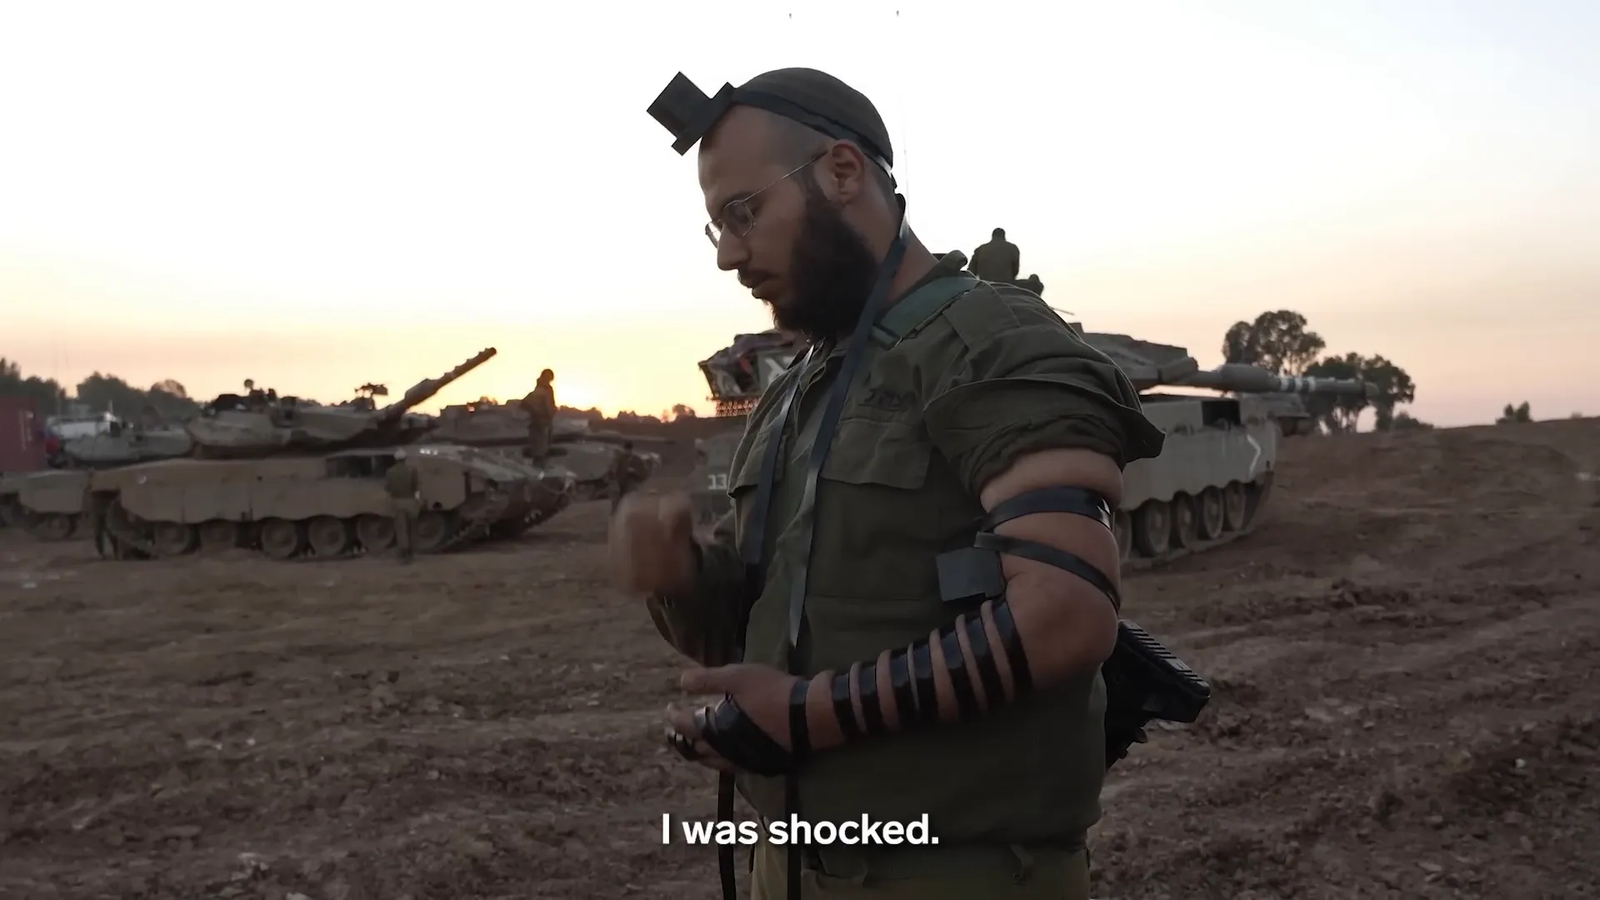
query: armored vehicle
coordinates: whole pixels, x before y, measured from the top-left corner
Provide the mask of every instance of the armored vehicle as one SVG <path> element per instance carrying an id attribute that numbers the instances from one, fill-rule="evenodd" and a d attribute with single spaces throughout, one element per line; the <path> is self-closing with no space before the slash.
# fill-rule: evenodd
<path id="1" fill-rule="evenodd" d="M 79 534 L 79 523 L 90 472 L 75 470 L 45 470 L 0 477 L 0 524 L 25 530 L 40 540 L 53 541 L 67 540 Z"/>
<path id="2" fill-rule="evenodd" d="M 1269 496 L 1282 435 L 1301 431 L 1298 422 L 1310 420 L 1299 398 L 1310 393 L 1371 397 L 1377 388 L 1362 381 L 1279 376 L 1258 367 L 1230 364 L 1205 372 L 1185 348 L 1138 340 L 1125 335 L 1085 333 L 1077 322 L 1071 325 L 1123 370 L 1140 392 L 1144 412 L 1167 436 L 1162 456 L 1127 466 L 1123 499 L 1114 525 L 1126 568 L 1140 569 L 1235 539 L 1256 527 Z M 698 440 L 692 497 L 697 520 L 707 524 L 729 508 L 728 485 L 729 466 L 740 436 L 743 418 L 732 420 L 735 409 L 749 410 L 772 379 L 758 376 L 736 381 L 731 372 L 762 373 L 775 366 L 778 373 L 799 348 L 771 336 L 768 340 L 738 343 L 701 364 L 719 408 L 730 410 L 730 432 Z M 1162 387 L 1213 391 L 1224 396 L 1153 392 Z M 1285 430 L 1277 418 L 1284 411 L 1296 424 Z"/>
<path id="3" fill-rule="evenodd" d="M 102 554 L 119 558 L 161 558 L 185 555 L 201 549 L 255 547 L 270 559 L 331 559 L 390 549 L 395 537 L 383 475 L 395 462 L 395 450 L 373 448 L 310 456 L 285 456 L 254 460 L 173 460 L 94 473 L 93 492 L 104 526 L 95 539 Z M 572 491 L 569 478 L 548 477 L 537 482 L 471 448 L 442 445 L 408 446 L 407 462 L 418 472 L 423 508 L 416 527 L 415 548 L 419 553 L 438 553 L 491 537 L 517 532 L 564 506 Z"/>
<path id="4" fill-rule="evenodd" d="M 78 527 L 91 469 L 109 468 L 160 459 L 182 457 L 192 450 L 193 442 L 182 428 L 141 429 L 124 427 L 114 422 L 109 430 L 64 440 L 52 463 L 53 469 L 0 478 L 0 523 L 23 528 L 41 540 L 56 541 L 82 536 Z"/>
<path id="5" fill-rule="evenodd" d="M 512 535 L 549 518 L 571 502 L 575 484 L 570 474 L 509 465 L 473 448 L 414 441 L 433 427 L 430 419 L 409 411 L 496 354 L 489 348 L 441 377 L 418 382 L 397 402 L 378 409 L 303 405 L 290 398 L 218 398 L 187 426 L 194 445 L 192 457 L 94 471 L 89 477 L 87 512 L 100 526 L 93 537 L 101 554 L 121 559 L 180 556 L 210 547 L 254 547 L 272 559 L 330 559 L 387 549 L 395 540 L 383 478 L 402 448 L 418 473 L 423 507 L 415 537 L 418 552 L 441 552 L 481 540 Z"/>
<path id="6" fill-rule="evenodd" d="M 662 438 L 590 429 L 588 421 L 559 415 L 552 424 L 550 455 L 546 468 L 563 471 L 575 478 L 577 499 L 588 500 L 608 498 L 614 489 L 609 475 L 625 443 L 635 444 L 635 455 L 644 459 L 652 471 L 659 465 L 660 456 L 639 448 L 666 442 Z M 471 403 L 449 406 L 442 410 L 429 439 L 475 447 L 495 453 L 511 465 L 527 464 L 521 452 L 527 443 L 529 417 L 519 404 L 478 401 Z"/>

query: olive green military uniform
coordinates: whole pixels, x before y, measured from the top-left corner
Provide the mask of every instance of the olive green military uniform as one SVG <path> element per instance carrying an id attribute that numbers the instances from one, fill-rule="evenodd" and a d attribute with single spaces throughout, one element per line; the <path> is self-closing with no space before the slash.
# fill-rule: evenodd
<path id="1" fill-rule="evenodd" d="M 414 554 L 414 541 L 416 525 L 420 513 L 419 480 L 416 470 L 406 461 L 400 460 L 387 470 L 385 477 L 385 490 L 389 497 L 398 553 L 404 559 L 411 559 Z"/>
<path id="2" fill-rule="evenodd" d="M 522 400 L 522 405 L 529 416 L 527 443 L 527 451 L 529 456 L 536 460 L 543 460 L 548 456 L 551 440 L 551 432 L 557 409 L 553 389 L 549 384 L 540 384 Z"/>
<path id="3" fill-rule="evenodd" d="M 1092 449 L 1125 463 L 1159 454 L 1162 435 L 1142 416 L 1135 388 L 1110 360 L 1090 347 L 1036 296 L 1010 285 L 969 282 L 966 290 L 895 336 L 876 340 L 844 409 L 815 494 L 813 545 L 797 664 L 804 675 L 842 668 L 919 639 L 953 621 L 958 611 L 941 601 L 933 557 L 972 535 L 980 487 L 1028 453 L 1065 446 Z M 1104 684 L 1097 673 L 1048 689 L 974 723 L 863 741 L 815 756 L 799 771 L 800 818 L 807 821 L 912 821 L 927 813 L 938 846 L 818 847 L 806 854 L 805 897 L 1087 898 L 1086 830 L 1097 820 L 1104 769 Z M 703 548 L 700 579 L 690 596 L 649 601 L 658 629 L 679 650 L 709 666 L 730 662 L 745 592 L 736 536 L 744 533 L 772 421 L 791 378 L 802 382 L 773 494 L 764 587 L 749 612 L 745 661 L 785 667 L 789 585 L 804 548 L 793 522 L 801 505 L 807 460 L 828 388 L 844 354 L 839 350 L 796 365 L 775 383 L 753 411 L 731 467 L 734 511 L 719 524 L 717 542 Z M 740 774 L 738 789 L 763 817 L 783 818 L 783 779 Z M 783 897 L 785 848 L 765 847 L 756 855 L 755 898 Z M 950 252 L 923 284 L 959 271 L 966 259 Z M 913 290 L 902 313 L 920 308 Z"/>
<path id="4" fill-rule="evenodd" d="M 1000 235 L 975 249 L 968 268 L 974 275 L 987 281 L 996 282 L 1012 282 L 1017 279 L 1020 269 L 1020 252 L 1018 247 L 1006 240 Z"/>

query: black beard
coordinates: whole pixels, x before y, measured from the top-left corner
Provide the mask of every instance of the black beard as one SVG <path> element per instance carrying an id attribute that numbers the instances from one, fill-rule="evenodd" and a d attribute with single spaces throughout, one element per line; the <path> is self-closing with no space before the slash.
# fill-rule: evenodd
<path id="1" fill-rule="evenodd" d="M 882 265 L 863 240 L 809 178 L 802 177 L 801 184 L 805 194 L 805 211 L 792 253 L 790 266 L 792 295 L 787 305 L 771 305 L 774 324 L 778 329 L 798 333 L 812 341 L 841 337 L 853 332 Z"/>

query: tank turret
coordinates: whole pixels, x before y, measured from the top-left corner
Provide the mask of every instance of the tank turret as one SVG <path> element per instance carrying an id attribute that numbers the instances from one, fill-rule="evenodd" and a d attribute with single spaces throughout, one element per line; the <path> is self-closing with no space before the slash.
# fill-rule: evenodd
<path id="1" fill-rule="evenodd" d="M 1198 362 L 1182 347 L 1139 340 L 1126 335 L 1084 332 L 1080 323 L 1069 323 L 1089 344 L 1111 358 L 1141 392 L 1164 386 L 1198 388 L 1238 394 L 1319 394 L 1370 398 L 1378 394 L 1378 386 L 1360 380 L 1278 375 L 1260 367 L 1242 364 L 1223 364 L 1212 370 L 1202 370 Z"/>
<path id="2" fill-rule="evenodd" d="M 804 342 L 796 335 L 774 329 L 758 333 L 736 335 L 732 344 L 700 362 L 699 366 L 709 385 L 718 417 L 747 415 L 766 387 L 776 380 L 802 350 Z"/>
<path id="3" fill-rule="evenodd" d="M 68 468 L 100 469 L 187 456 L 193 449 L 194 441 L 186 430 L 180 426 L 154 428 L 135 428 L 121 427 L 102 433 L 69 440 L 62 444 L 61 451 Z"/>
<path id="4" fill-rule="evenodd" d="M 411 412 L 416 406 L 437 395 L 442 389 L 494 357 L 498 351 L 489 347 L 437 378 L 425 379 L 414 385 L 396 402 L 370 410 L 355 405 L 329 406 L 302 403 L 292 398 L 278 398 L 263 402 L 226 402 L 220 397 L 185 427 L 196 446 L 196 455 L 208 458 L 232 458 L 266 456 L 286 451 L 313 452 L 404 444 L 415 441 L 434 427 L 432 418 Z"/>

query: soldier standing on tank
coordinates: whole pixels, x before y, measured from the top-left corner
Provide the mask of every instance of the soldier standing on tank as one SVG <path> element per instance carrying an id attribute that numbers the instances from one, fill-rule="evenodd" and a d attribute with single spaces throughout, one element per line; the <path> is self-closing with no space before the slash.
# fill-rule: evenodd
<path id="1" fill-rule="evenodd" d="M 1020 252 L 1016 245 L 1007 242 L 1004 228 L 994 228 L 991 241 L 976 248 L 967 269 L 973 274 L 987 281 L 996 282 L 1011 282 L 1017 279 L 1020 269 Z"/>
<path id="2" fill-rule="evenodd" d="M 751 416 L 729 471 L 733 509 L 709 539 L 694 535 L 687 496 L 633 494 L 613 516 L 610 544 L 618 586 L 641 594 L 662 637 L 703 666 L 680 680 L 689 693 L 725 695 L 716 706 L 671 715 L 670 741 L 680 755 L 733 775 L 739 791 L 766 822 L 916 821 L 926 813 L 939 845 L 756 845 L 751 896 L 760 900 L 828 898 L 1089 898 L 1086 832 L 1098 819 L 1105 768 L 1104 683 L 1099 671 L 1118 637 L 1119 555 L 1110 524 L 1127 462 L 1159 455 L 1163 435 L 1142 415 L 1136 389 L 1110 360 L 1086 344 L 1034 295 L 1008 284 L 982 282 L 961 271 L 965 255 L 953 251 L 938 261 L 904 224 L 905 201 L 894 189 L 888 132 L 870 100 L 829 75 L 807 68 L 761 74 L 732 94 L 732 106 L 700 114 L 673 106 L 656 117 L 676 134 L 709 119 L 697 163 L 717 261 L 771 308 L 777 326 L 803 334 L 811 347 L 776 381 Z M 943 580 L 934 559 L 955 545 L 962 579 Z M 682 153 L 701 135 L 688 131 L 677 143 Z"/>
<path id="3" fill-rule="evenodd" d="M 415 469 L 407 460 L 407 452 L 403 449 L 394 451 L 395 463 L 385 472 L 385 486 L 390 502 L 397 552 L 403 564 L 413 562 L 415 532 L 421 506 L 419 476 Z"/>
<path id="4" fill-rule="evenodd" d="M 541 463 L 548 457 L 554 418 L 558 410 L 553 389 L 554 371 L 546 369 L 541 372 L 535 389 L 525 396 L 521 403 L 529 418 L 526 455 L 536 462 Z"/>

